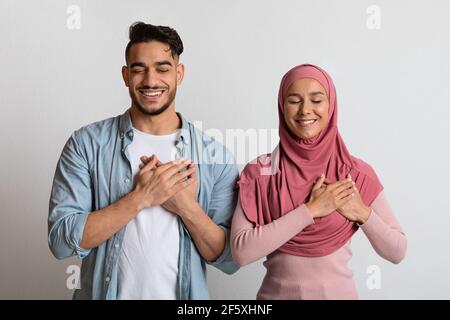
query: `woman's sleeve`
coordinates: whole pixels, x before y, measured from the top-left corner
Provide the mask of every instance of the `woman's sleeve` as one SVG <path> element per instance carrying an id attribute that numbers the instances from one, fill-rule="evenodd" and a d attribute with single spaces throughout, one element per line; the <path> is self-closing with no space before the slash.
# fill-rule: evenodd
<path id="1" fill-rule="evenodd" d="M 407 247 L 407 239 L 399 224 L 396 219 L 394 214 L 383 192 L 382 191 L 373 202 L 371 206 L 372 211 L 367 221 L 363 224 L 359 226 L 364 232 L 375 250 L 380 256 L 389 261 L 396 264 L 401 262 L 405 256 Z"/>
<path id="2" fill-rule="evenodd" d="M 256 226 L 246 218 L 241 205 L 239 198 L 232 221 L 231 232 L 231 249 L 233 258 L 241 267 L 268 255 L 276 250 L 292 238 L 307 226 L 314 223 L 314 221 L 307 208 L 304 204 L 284 215 L 278 219 L 268 224 L 260 226 Z"/>

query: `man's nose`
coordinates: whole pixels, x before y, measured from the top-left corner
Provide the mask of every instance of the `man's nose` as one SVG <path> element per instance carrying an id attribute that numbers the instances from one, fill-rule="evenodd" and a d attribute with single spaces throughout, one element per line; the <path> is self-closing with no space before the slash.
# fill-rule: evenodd
<path id="1" fill-rule="evenodd" d="M 157 76 L 155 72 L 149 69 L 145 74 L 143 81 L 143 84 L 150 87 L 154 87 L 157 86 L 158 81 Z"/>

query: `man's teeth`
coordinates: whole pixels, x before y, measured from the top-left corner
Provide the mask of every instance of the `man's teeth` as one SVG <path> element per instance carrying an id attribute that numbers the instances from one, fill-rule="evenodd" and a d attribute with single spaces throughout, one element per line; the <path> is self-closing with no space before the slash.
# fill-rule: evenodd
<path id="1" fill-rule="evenodd" d="M 151 96 L 149 97 L 161 95 L 163 91 L 153 91 L 151 92 L 143 92 L 141 93 L 147 96 Z"/>

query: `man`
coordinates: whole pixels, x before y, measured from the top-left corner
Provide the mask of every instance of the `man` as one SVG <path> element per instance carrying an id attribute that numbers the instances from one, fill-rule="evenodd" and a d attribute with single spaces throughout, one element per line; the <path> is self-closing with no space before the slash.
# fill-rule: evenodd
<path id="1" fill-rule="evenodd" d="M 124 114 L 88 125 L 74 132 L 65 145 L 57 166 L 50 200 L 49 217 L 49 248 L 58 259 L 76 255 L 82 258 L 80 288 L 74 292 L 74 299 L 208 299 L 205 262 L 210 264 L 229 274 L 235 272 L 238 267 L 232 260 L 228 241 L 231 217 L 236 203 L 234 186 L 238 171 L 233 158 L 225 147 L 196 129 L 175 110 L 176 88 L 183 81 L 184 67 L 179 61 L 184 46 L 176 31 L 168 27 L 151 25 L 139 22 L 130 26 L 130 41 L 125 49 L 126 65 L 122 69 L 122 76 L 131 96 L 131 106 Z"/>

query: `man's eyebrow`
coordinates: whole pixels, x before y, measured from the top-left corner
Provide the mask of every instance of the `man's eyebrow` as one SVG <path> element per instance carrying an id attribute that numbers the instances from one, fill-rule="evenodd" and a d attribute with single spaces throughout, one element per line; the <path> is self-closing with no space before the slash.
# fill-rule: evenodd
<path id="1" fill-rule="evenodd" d="M 135 62 L 131 64 L 130 67 L 130 68 L 137 67 L 145 67 L 143 68 L 147 67 L 145 63 L 141 62 Z"/>
<path id="2" fill-rule="evenodd" d="M 301 98 L 301 96 L 299 94 L 295 93 L 290 93 L 290 95 L 289 93 L 287 97 L 294 96 Z"/>
<path id="3" fill-rule="evenodd" d="M 166 65 L 172 66 L 172 63 L 171 62 L 167 60 L 162 60 L 164 61 L 159 61 L 155 62 L 155 65 L 159 66 Z"/>
<path id="4" fill-rule="evenodd" d="M 320 95 L 325 95 L 323 92 L 317 91 L 316 92 L 312 92 L 309 94 L 310 96 L 315 95 L 322 94 Z"/>

